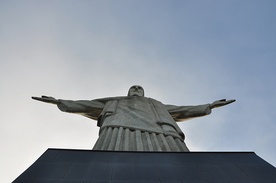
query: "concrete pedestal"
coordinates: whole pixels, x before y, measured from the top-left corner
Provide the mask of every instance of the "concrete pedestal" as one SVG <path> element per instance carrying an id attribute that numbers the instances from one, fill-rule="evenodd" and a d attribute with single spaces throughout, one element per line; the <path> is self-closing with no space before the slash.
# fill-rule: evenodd
<path id="1" fill-rule="evenodd" d="M 82 150 L 48 149 L 41 157 L 15 180 L 14 183 L 108 183 L 138 183 L 142 182 L 151 183 L 208 183 L 212 182 L 219 183 L 228 183 L 232 182 L 247 183 L 276 183 L 276 168 L 262 159 L 253 152 L 121 152 Z"/>

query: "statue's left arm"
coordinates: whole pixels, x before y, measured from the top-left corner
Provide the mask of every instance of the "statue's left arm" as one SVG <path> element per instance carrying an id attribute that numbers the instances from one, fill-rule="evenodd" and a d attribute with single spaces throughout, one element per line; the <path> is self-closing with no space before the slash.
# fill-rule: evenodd
<path id="1" fill-rule="evenodd" d="M 235 100 L 227 100 L 223 99 L 221 100 L 217 100 L 210 104 L 199 105 L 195 106 L 183 106 L 165 105 L 165 106 L 168 111 L 173 118 L 176 122 L 183 121 L 192 118 L 204 116 L 210 114 L 213 108 L 217 108 L 222 106 L 227 105 L 233 102 L 235 102 Z"/>

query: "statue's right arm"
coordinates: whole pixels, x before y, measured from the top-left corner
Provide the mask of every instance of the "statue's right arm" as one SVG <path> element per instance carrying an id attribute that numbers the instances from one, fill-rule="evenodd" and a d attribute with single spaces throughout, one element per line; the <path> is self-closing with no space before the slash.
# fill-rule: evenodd
<path id="1" fill-rule="evenodd" d="M 59 100 L 55 99 L 54 97 L 46 96 L 43 96 L 39 97 L 32 97 L 32 99 L 44 102 L 54 104 L 59 104 Z"/>
<path id="2" fill-rule="evenodd" d="M 79 113 L 83 113 L 81 114 L 95 112 L 97 113 L 101 111 L 104 107 L 104 103 L 97 100 L 75 100 L 77 101 L 72 100 L 68 100 L 56 99 L 53 97 L 45 96 L 41 96 L 43 97 L 32 97 L 32 99 L 48 103 L 55 104 L 56 104 L 59 109 L 64 112 Z"/>
<path id="3" fill-rule="evenodd" d="M 65 100 L 59 99 L 59 102 L 61 102 L 57 105 L 60 110 L 64 112 L 77 113 L 85 114 L 86 113 L 100 113 L 103 109 L 105 104 L 96 100 L 75 100 L 77 101 L 69 100 Z"/>

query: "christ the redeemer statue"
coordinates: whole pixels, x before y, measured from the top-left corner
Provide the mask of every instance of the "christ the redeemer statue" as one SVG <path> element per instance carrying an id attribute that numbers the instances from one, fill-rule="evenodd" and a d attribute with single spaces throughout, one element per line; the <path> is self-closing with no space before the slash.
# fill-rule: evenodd
<path id="1" fill-rule="evenodd" d="M 57 105 L 60 110 L 66 112 L 79 114 L 97 121 L 97 124 L 100 128 L 99 137 L 92 150 L 128 151 L 189 151 L 184 141 L 185 137 L 182 131 L 176 123 L 182 121 L 196 117 L 204 116 L 210 114 L 213 108 L 220 107 L 234 102 L 236 100 L 225 100 L 225 99 L 216 101 L 211 104 L 207 104 L 194 106 L 179 106 L 163 104 L 155 99 L 144 97 L 144 90 L 141 86 L 135 85 L 130 88 L 127 97 L 114 97 L 91 100 L 76 100 L 78 101 L 57 99 L 47 96 L 37 97 L 32 97 L 33 99 Z"/>

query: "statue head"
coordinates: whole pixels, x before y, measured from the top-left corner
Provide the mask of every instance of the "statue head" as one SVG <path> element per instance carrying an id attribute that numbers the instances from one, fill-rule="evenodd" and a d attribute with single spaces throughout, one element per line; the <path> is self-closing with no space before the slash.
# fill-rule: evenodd
<path id="1" fill-rule="evenodd" d="M 137 85 L 133 85 L 135 86 L 131 86 L 128 92 L 128 96 L 137 96 L 144 97 L 144 90 L 141 86 Z"/>

